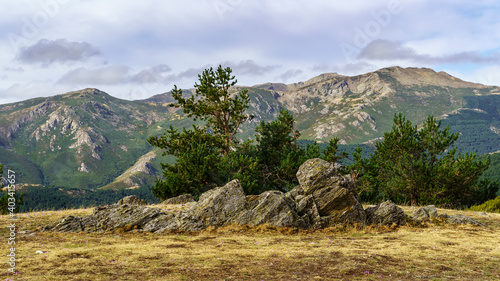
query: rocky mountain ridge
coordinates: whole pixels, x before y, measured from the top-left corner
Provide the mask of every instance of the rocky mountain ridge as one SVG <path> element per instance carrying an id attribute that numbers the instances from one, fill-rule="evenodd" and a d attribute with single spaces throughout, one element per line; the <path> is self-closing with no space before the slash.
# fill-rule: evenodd
<path id="1" fill-rule="evenodd" d="M 151 185 L 161 169 L 159 163 L 166 161 L 147 144 L 147 137 L 161 133 L 170 125 L 179 128 L 191 126 L 192 121 L 184 117 L 183 110 L 167 107 L 173 100 L 169 93 L 161 94 L 142 101 L 129 101 L 118 99 L 97 89 L 85 89 L 45 98 L 38 98 L 12 104 L 0 105 L 0 162 L 20 172 L 22 183 L 67 188 L 106 188 L 117 189 Z M 462 134 L 462 147 L 476 149 L 479 154 L 500 151 L 500 88 L 462 81 L 443 72 L 437 73 L 430 69 L 392 67 L 361 75 L 350 77 L 332 73 L 323 74 L 303 82 L 289 84 L 269 83 L 248 87 L 251 102 L 249 112 L 255 116 L 254 120 L 242 126 L 238 138 L 245 139 L 252 137 L 255 127 L 262 121 L 273 121 L 282 107 L 293 112 L 296 120 L 296 128 L 302 132 L 302 138 L 322 142 L 338 136 L 343 144 L 357 144 L 380 138 L 384 132 L 390 130 L 394 113 L 401 111 L 415 124 L 419 124 L 430 114 L 441 117 L 444 123 Z M 195 93 L 193 89 L 184 91 L 189 95 Z"/>

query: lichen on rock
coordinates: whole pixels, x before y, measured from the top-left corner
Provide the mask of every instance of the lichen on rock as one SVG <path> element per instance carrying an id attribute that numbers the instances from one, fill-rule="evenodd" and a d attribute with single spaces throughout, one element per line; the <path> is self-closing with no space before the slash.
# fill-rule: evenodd
<path id="1" fill-rule="evenodd" d="M 173 231 L 199 231 L 209 227 L 221 227 L 233 224 L 252 226 L 266 224 L 276 227 L 293 227 L 302 229 L 321 228 L 339 225 L 353 224 L 366 225 L 376 224 L 383 225 L 405 225 L 409 219 L 414 222 L 427 222 L 435 218 L 448 223 L 465 223 L 482 225 L 478 222 L 465 216 L 449 216 L 445 214 L 438 215 L 435 206 L 428 206 L 418 209 L 409 218 L 403 210 L 389 200 L 374 207 L 363 209 L 351 177 L 340 174 L 334 164 L 318 159 L 310 159 L 301 166 L 297 174 L 299 185 L 287 193 L 276 191 L 267 191 L 257 195 L 246 195 L 239 181 L 233 180 L 223 186 L 212 189 L 202 194 L 197 202 L 193 202 L 188 210 L 175 213 L 167 213 L 158 208 L 150 208 L 143 206 L 145 202 L 135 196 L 125 197 L 116 204 L 97 207 L 92 215 L 81 218 L 70 216 L 51 226 L 47 226 L 46 230 L 66 232 L 71 231 L 77 232 L 82 231 L 90 232 L 101 231 L 131 230 L 156 232 Z M 177 201 L 180 197 L 172 199 L 171 204 Z M 181 196 L 193 200 L 190 196 Z"/>

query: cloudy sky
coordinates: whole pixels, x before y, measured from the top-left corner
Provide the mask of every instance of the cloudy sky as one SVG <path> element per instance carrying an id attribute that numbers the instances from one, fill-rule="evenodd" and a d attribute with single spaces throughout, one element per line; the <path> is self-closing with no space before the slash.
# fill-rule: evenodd
<path id="1" fill-rule="evenodd" d="M 493 0 L 353 0 L 347 1 L 325 0 L 145 0 L 138 1 L 118 0 L 0 0 L 2 13 L 0 23 L 0 104 L 42 96 L 49 96 L 89 87 L 98 88 L 116 97 L 132 100 L 145 98 L 171 90 L 174 84 L 184 88 L 191 88 L 204 68 L 221 65 L 232 67 L 239 84 L 248 86 L 269 82 L 293 83 L 303 81 L 325 72 L 335 72 L 345 75 L 356 75 L 395 65 L 433 68 L 437 71 L 444 71 L 465 80 L 491 85 L 500 85 L 500 2 Z"/>

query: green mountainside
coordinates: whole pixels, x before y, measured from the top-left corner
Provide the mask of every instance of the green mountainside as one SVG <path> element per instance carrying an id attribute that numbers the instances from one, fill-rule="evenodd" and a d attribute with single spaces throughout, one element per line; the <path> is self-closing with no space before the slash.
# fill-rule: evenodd
<path id="1" fill-rule="evenodd" d="M 18 170 L 20 183 L 78 189 L 83 188 L 98 188 L 112 181 L 133 165 L 141 157 L 152 149 L 144 140 L 151 135 L 159 133 L 165 125 L 178 123 L 175 114 L 170 114 L 166 108 L 157 104 L 140 103 L 121 100 L 95 89 L 87 89 L 53 97 L 0 106 L 0 143 L 0 159 L 13 170 Z"/>
<path id="2" fill-rule="evenodd" d="M 36 187 L 52 187 L 67 191 L 83 189 L 91 191 L 100 188 L 106 190 L 130 190 L 150 186 L 161 173 L 160 162 L 176 160 L 161 155 L 161 151 L 155 150 L 146 142 L 149 136 L 161 134 L 170 124 L 176 128 L 189 127 L 193 122 L 185 117 L 182 111 L 168 106 L 173 100 L 170 93 L 161 94 L 142 101 L 128 101 L 115 98 L 97 89 L 86 89 L 46 98 L 38 98 L 16 103 L 0 105 L 0 162 L 7 168 L 17 171 L 19 183 Z M 429 114 L 435 115 L 451 128 L 451 132 L 461 132 L 457 144 L 461 151 L 475 152 L 479 155 L 500 151 L 500 88 L 466 82 L 442 72 L 437 73 L 430 69 L 392 67 L 365 74 L 351 77 L 330 73 L 321 75 L 304 82 L 289 84 L 270 83 L 248 87 L 251 102 L 249 112 L 255 116 L 254 120 L 242 126 L 238 138 L 243 139 L 252 138 L 256 127 L 260 121 L 270 121 L 275 119 L 280 109 L 285 108 L 293 113 L 297 121 L 297 129 L 301 131 L 303 140 L 325 142 L 334 137 L 339 137 L 349 151 L 358 144 L 371 145 L 387 131 L 391 129 L 394 112 L 401 112 L 416 125 L 423 122 Z M 488 177 L 497 178 L 500 165 L 497 154 L 492 154 L 492 165 Z M 185 91 L 188 96 L 193 94 L 193 89 Z"/>

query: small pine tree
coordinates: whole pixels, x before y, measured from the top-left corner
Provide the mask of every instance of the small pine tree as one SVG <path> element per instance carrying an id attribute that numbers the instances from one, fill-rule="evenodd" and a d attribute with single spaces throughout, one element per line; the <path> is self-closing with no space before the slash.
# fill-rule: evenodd
<path id="1" fill-rule="evenodd" d="M 458 139 L 458 133 L 450 134 L 448 127 L 441 131 L 441 122 L 436 120 L 432 115 L 425 121 L 421 130 L 411 124 L 401 113 L 394 115 L 393 130 L 384 134 L 384 140 L 376 144 L 376 150 L 369 159 L 364 162 L 361 187 L 372 186 L 368 193 L 370 201 L 378 199 L 390 199 L 398 203 L 404 203 L 408 202 L 412 205 L 423 204 L 433 204 L 454 207 L 469 206 L 493 198 L 498 188 L 498 184 L 487 181 L 479 181 L 480 176 L 488 167 L 490 161 L 475 161 L 475 153 L 460 154 L 452 145 Z"/>
<path id="2" fill-rule="evenodd" d="M 151 145 L 164 149 L 163 155 L 172 155 L 177 157 L 177 162 L 173 165 L 162 163 L 163 173 L 165 180 L 158 179 L 152 189 L 154 196 L 164 200 L 170 197 L 186 193 L 190 193 L 196 196 L 218 185 L 223 184 L 232 176 L 227 170 L 219 168 L 228 164 L 231 153 L 240 145 L 234 138 L 240 125 L 253 117 L 244 113 L 249 105 L 249 97 L 246 89 L 233 96 L 228 90 L 237 83 L 230 68 L 223 69 L 220 65 L 216 71 L 211 68 L 204 71 L 199 77 L 200 84 L 195 83 L 196 95 L 185 99 L 182 92 L 176 85 L 172 91 L 172 96 L 177 101 L 169 106 L 182 108 L 184 113 L 195 120 L 199 119 L 207 123 L 203 126 L 193 126 L 192 130 L 183 129 L 182 131 L 177 130 L 170 126 L 163 135 L 150 137 L 148 141 Z"/>
<path id="3" fill-rule="evenodd" d="M 256 128 L 256 138 L 257 142 L 256 149 L 256 156 L 258 160 L 258 166 L 260 177 L 260 184 L 264 190 L 268 190 L 273 189 L 285 192 L 291 189 L 297 184 L 296 174 L 301 164 L 308 159 L 320 156 L 319 146 L 316 143 L 302 148 L 298 144 L 298 139 L 301 133 L 295 129 L 295 119 L 290 111 L 282 109 L 275 121 L 267 122 L 261 121 L 260 125 Z"/>

